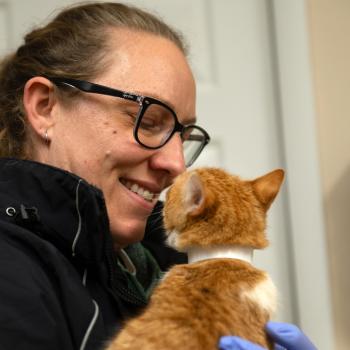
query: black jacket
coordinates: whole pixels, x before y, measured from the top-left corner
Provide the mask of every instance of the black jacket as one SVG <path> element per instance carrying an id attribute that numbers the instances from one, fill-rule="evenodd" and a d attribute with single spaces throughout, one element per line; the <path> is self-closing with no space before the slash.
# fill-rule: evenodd
<path id="1" fill-rule="evenodd" d="M 142 293 L 154 283 L 156 265 L 153 256 L 164 271 L 173 263 L 186 261 L 184 256 L 163 246 L 163 237 L 159 216 L 152 215 L 146 230 L 146 237 L 143 243 L 129 248 L 136 258 L 133 262 L 139 267 L 140 275 L 137 280 L 125 270 L 113 251 L 108 219 L 102 192 L 75 175 L 49 166 L 30 161 L 21 161 L 13 159 L 0 159 L 0 350 L 69 350 L 73 349 L 86 350 L 103 348 L 106 341 L 120 326 L 122 320 L 134 315 L 147 304 L 147 293 Z"/>

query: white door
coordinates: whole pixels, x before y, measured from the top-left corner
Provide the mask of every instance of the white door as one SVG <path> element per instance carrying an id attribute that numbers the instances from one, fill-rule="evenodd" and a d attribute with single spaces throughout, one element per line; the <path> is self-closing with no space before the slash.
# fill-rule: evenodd
<path id="1" fill-rule="evenodd" d="M 198 101 L 197 106 L 198 122 L 208 130 L 212 138 L 212 142 L 199 161 L 200 165 L 222 166 L 231 172 L 247 178 L 254 178 L 277 168 L 286 168 L 285 140 L 282 139 L 283 123 L 280 113 L 280 93 L 278 89 L 276 66 L 275 38 L 276 34 L 271 24 L 272 2 L 267 0 L 130 0 L 128 2 L 150 9 L 161 15 L 164 19 L 184 33 L 191 47 L 190 60 L 197 78 L 198 90 Z M 295 255 L 292 247 L 293 239 L 291 226 L 290 205 L 285 184 L 280 194 L 270 210 L 268 229 L 268 234 L 271 244 L 265 251 L 256 253 L 255 257 L 256 265 L 268 271 L 277 285 L 280 293 L 280 306 L 276 320 L 298 323 L 303 320 L 303 315 L 297 295 L 299 282 L 295 275 Z M 14 48 L 20 43 L 24 33 L 35 24 L 42 22 L 55 8 L 78 1 L 70 0 L 0 0 L 0 50 L 4 52 Z M 319 336 L 313 317 L 306 326 L 315 331 L 314 339 Z"/>

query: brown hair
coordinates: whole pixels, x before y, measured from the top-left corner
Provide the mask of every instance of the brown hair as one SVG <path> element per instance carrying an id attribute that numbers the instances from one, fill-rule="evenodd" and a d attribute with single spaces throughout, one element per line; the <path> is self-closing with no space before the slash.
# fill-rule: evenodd
<path id="1" fill-rule="evenodd" d="M 23 43 L 16 52 L 5 57 L 0 66 L 0 157 L 7 157 L 27 158 L 30 156 L 25 153 L 26 131 L 26 123 L 22 100 L 24 86 L 28 79 L 34 76 L 67 77 L 85 79 L 95 77 L 107 67 L 105 53 L 108 49 L 107 29 L 112 28 L 123 28 L 151 33 L 168 39 L 175 43 L 186 56 L 187 50 L 181 35 L 154 15 L 132 6 L 118 3 L 107 2 L 105 3 L 88 3 L 72 6 L 65 9 L 46 25 L 35 29 L 26 35 Z"/>

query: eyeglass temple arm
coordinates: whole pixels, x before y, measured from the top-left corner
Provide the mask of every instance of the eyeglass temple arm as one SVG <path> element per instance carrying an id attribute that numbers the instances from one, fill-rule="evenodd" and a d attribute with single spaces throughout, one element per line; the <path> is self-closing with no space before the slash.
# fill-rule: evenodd
<path id="1" fill-rule="evenodd" d="M 205 145 L 209 143 L 210 139 L 209 137 L 205 137 L 205 135 L 189 135 L 188 139 L 184 141 L 199 141 L 205 144 Z"/>
<path id="2" fill-rule="evenodd" d="M 119 97 L 130 100 L 139 102 L 140 96 L 125 92 L 97 84 L 86 81 L 74 79 L 70 79 L 50 78 L 51 81 L 55 83 L 64 85 L 72 87 L 88 93 L 94 93 L 112 96 L 115 97 Z"/>

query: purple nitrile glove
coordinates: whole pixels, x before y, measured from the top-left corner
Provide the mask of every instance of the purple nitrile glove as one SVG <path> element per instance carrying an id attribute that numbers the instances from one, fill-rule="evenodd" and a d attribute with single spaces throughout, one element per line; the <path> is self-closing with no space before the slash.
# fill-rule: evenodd
<path id="1" fill-rule="evenodd" d="M 268 322 L 266 326 L 266 330 L 269 335 L 275 343 L 275 350 L 317 350 L 317 349 L 300 329 L 293 324 L 272 322 Z M 220 339 L 219 346 L 219 350 L 265 350 L 261 346 L 252 343 L 239 337 L 233 336 L 225 336 Z"/>
<path id="2" fill-rule="evenodd" d="M 250 342 L 239 337 L 233 336 L 223 336 L 225 337 L 221 337 L 219 344 L 219 350 L 265 350 L 265 349 L 258 345 Z"/>
<path id="3" fill-rule="evenodd" d="M 275 322 L 268 322 L 266 326 L 266 331 L 269 335 L 274 341 L 276 345 L 276 350 L 284 349 L 289 350 L 318 350 L 311 342 L 307 336 L 296 326 L 292 324 Z"/>

